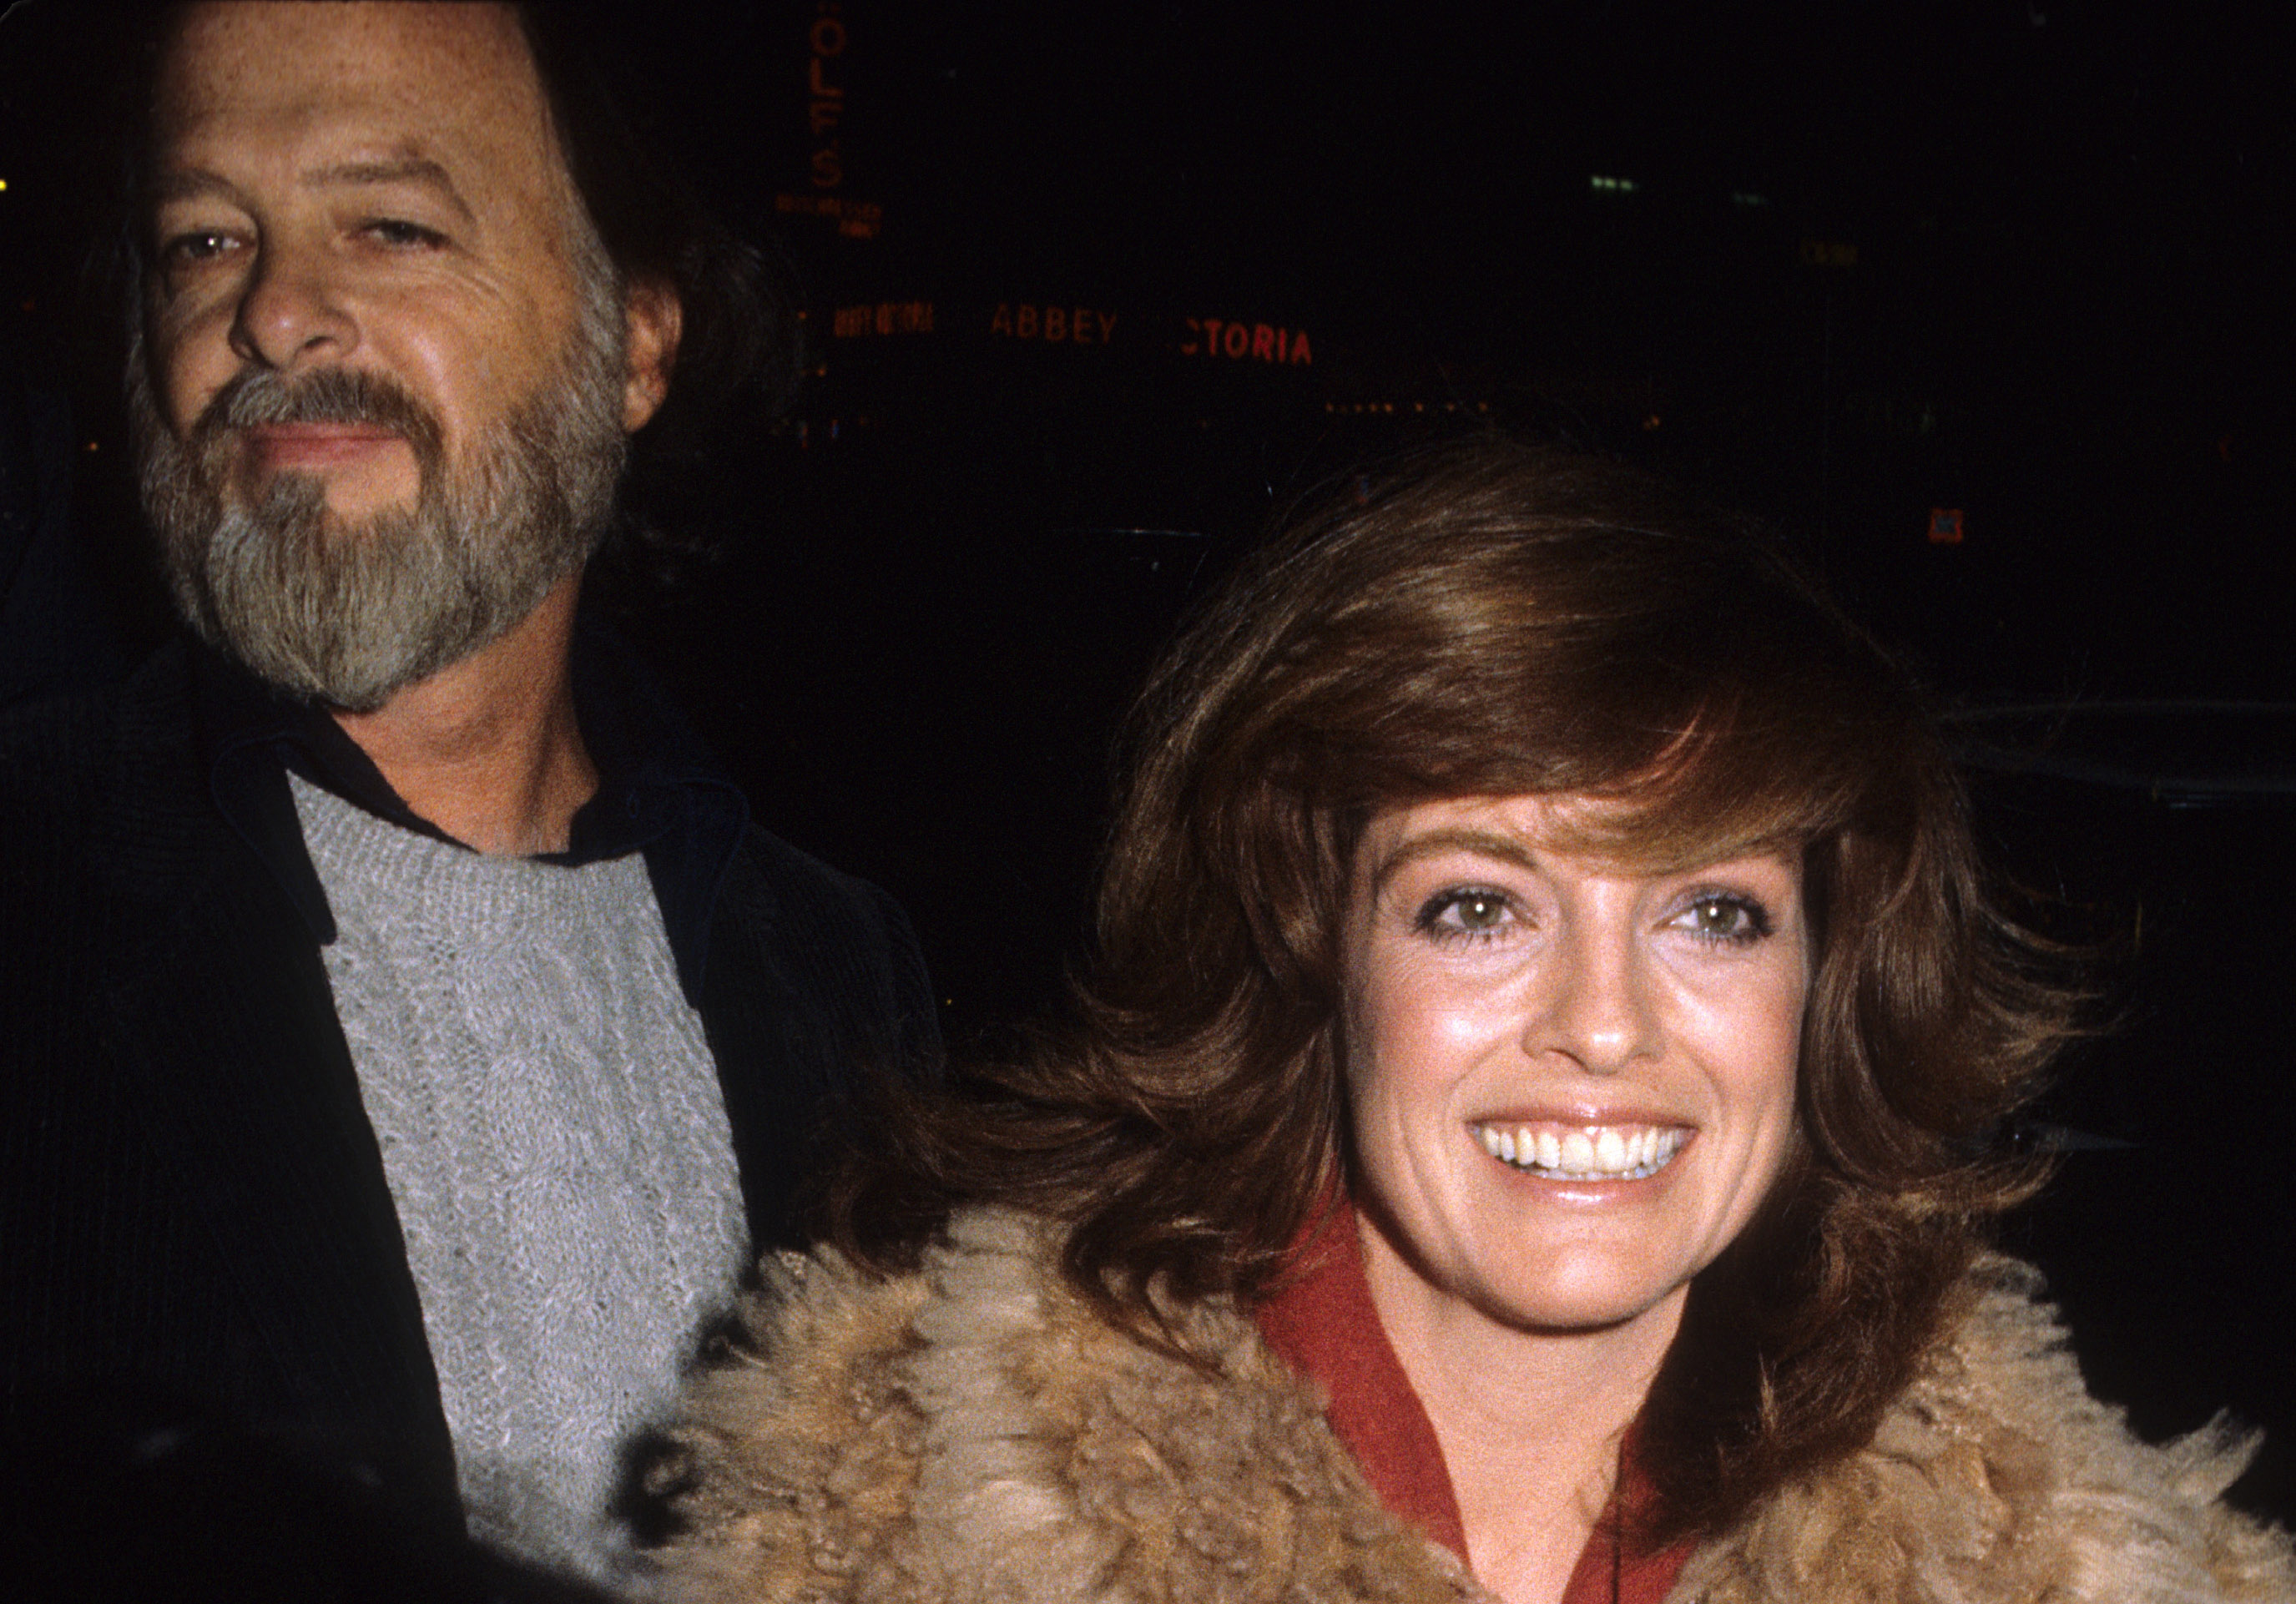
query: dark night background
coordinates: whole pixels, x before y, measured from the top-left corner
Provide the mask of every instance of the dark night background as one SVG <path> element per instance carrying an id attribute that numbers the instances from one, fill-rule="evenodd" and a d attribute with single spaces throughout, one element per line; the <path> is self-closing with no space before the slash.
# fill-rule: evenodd
<path id="1" fill-rule="evenodd" d="M 2278 1144 L 2296 1125 L 2296 660 L 2284 620 L 2296 438 L 2289 384 L 2290 61 L 2276 7 L 2040 3 L 1086 7 L 761 3 L 622 7 L 620 64 L 655 100 L 651 126 L 742 233 L 785 254 L 807 306 L 808 383 L 784 421 L 755 420 L 692 499 L 738 538 L 718 566 L 607 598 L 687 700 L 774 829 L 895 891 L 914 912 L 961 1042 L 1045 1002 L 1078 950 L 1114 722 L 1177 614 L 1271 518 L 1358 465 L 1445 430 L 1494 426 L 1614 453 L 1678 475 L 1763 514 L 1936 688 L 1966 740 L 1982 830 L 2048 929 L 2096 945 L 2113 1035 L 2084 1045 L 2027 1137 L 2067 1148 L 2062 1182 L 2011 1233 L 2050 1271 L 2095 1385 L 2154 1435 L 2193 1428 L 2226 1404 L 2276 1437 L 2241 1496 L 2284 1520 L 2296 1513 L 2296 1402 L 2284 1355 L 2296 1316 L 2296 1193 Z M 69 441 L 75 547 L 125 654 L 155 621 L 133 547 L 101 298 L 86 271 L 94 37 L 50 1 L 0 27 L 0 231 L 11 442 Z M 101 673 L 92 630 L 23 602 L 65 560 L 19 536 L 0 549 L 8 630 Z"/>

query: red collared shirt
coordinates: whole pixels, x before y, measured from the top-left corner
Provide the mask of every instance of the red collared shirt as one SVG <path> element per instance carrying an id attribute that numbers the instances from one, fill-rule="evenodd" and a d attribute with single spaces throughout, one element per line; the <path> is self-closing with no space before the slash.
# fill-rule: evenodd
<path id="1" fill-rule="evenodd" d="M 1362 1469 L 1373 1490 L 1389 1510 L 1464 1558 L 1467 1551 L 1461 1515 L 1434 1429 L 1379 1321 L 1363 1268 L 1354 1209 L 1345 1202 L 1330 1210 L 1300 1252 L 1305 1271 L 1259 1309 L 1256 1322 L 1275 1353 L 1328 1391 L 1327 1421 Z M 1581 1552 L 1562 1604 L 1661 1604 L 1695 1545 L 1686 1539 L 1663 1550 L 1616 1551 L 1617 1500 L 1633 1508 L 1648 1497 L 1647 1481 L 1631 1452 L 1625 1456 L 1621 1485 Z"/>

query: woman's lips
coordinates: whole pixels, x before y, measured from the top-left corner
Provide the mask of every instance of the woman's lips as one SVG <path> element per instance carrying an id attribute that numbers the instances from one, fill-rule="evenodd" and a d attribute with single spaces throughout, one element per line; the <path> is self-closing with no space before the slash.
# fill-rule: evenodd
<path id="1" fill-rule="evenodd" d="M 1693 1133 L 1689 1128 L 1675 1125 L 1637 1122 L 1587 1123 L 1496 1119 L 1473 1121 L 1470 1128 L 1488 1155 L 1517 1170 L 1558 1179 L 1578 1181 L 1636 1180 L 1656 1174 L 1670 1163 Z"/>

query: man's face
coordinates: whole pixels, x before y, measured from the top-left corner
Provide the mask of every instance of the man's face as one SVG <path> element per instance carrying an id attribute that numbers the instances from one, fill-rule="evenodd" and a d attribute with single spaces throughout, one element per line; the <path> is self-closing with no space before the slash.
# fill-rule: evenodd
<path id="1" fill-rule="evenodd" d="M 475 4 L 284 3 L 201 5 L 185 17 L 158 80 L 142 363 L 132 379 L 147 499 L 181 602 L 195 625 L 273 680 L 344 708 L 369 708 L 508 629 L 587 553 L 608 514 L 627 431 L 648 416 L 660 389 L 632 376 L 613 273 L 572 194 L 527 45 L 508 11 Z"/>

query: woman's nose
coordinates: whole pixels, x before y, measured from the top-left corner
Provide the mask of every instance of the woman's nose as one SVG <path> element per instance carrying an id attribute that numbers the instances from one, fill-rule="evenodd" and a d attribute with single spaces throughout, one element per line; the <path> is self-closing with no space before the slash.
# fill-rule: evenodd
<path id="1" fill-rule="evenodd" d="M 1590 929 L 1578 930 L 1558 945 L 1543 1008 L 1533 1011 L 1525 1045 L 1534 1054 L 1558 1053 L 1587 1073 L 1618 1074 L 1638 1058 L 1656 1056 L 1661 1033 L 1653 1002 L 1647 956 L 1616 933 Z"/>

